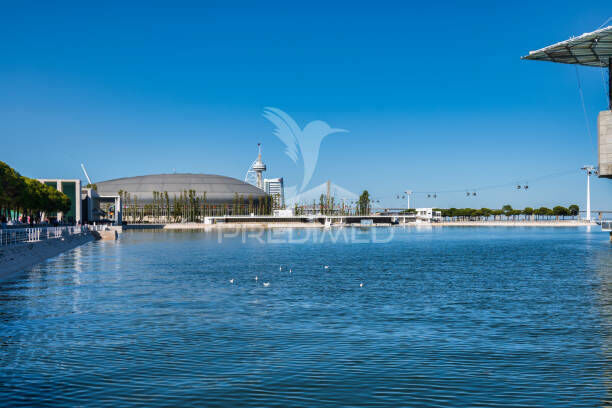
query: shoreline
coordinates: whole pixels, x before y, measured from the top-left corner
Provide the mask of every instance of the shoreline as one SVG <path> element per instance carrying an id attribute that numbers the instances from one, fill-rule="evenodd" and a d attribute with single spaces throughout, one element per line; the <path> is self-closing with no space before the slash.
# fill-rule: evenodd
<path id="1" fill-rule="evenodd" d="M 571 227 L 594 226 L 598 225 L 594 223 L 580 220 L 560 220 L 558 221 L 554 220 L 552 221 L 467 221 L 445 222 L 437 223 L 431 225 L 448 226 L 469 226 L 492 227 L 506 226 L 509 227 Z"/>
<path id="2" fill-rule="evenodd" d="M 0 281 L 6 280 L 30 267 L 96 239 L 91 233 L 84 233 L 82 234 L 65 236 L 60 238 L 46 240 L 37 242 L 25 243 L 8 246 L 0 247 Z"/>
<path id="3" fill-rule="evenodd" d="M 355 224 L 332 224 L 330 228 L 350 227 L 361 228 L 384 227 L 467 227 L 572 227 L 597 226 L 597 224 L 580 220 L 548 220 L 544 221 L 457 221 L 451 222 L 445 221 L 437 223 L 410 223 L 402 224 L 376 223 L 368 225 Z M 124 230 L 163 230 L 167 231 L 192 230 L 201 230 L 206 231 L 224 229 L 264 229 L 287 228 L 329 228 L 329 226 L 316 222 L 307 223 L 297 222 L 233 222 L 231 223 L 220 223 L 214 224 L 192 223 L 148 224 L 129 224 L 124 226 Z"/>

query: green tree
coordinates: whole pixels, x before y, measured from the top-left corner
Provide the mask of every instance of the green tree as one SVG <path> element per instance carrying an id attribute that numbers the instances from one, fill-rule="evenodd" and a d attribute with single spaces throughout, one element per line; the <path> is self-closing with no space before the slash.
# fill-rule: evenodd
<path id="1" fill-rule="evenodd" d="M 480 210 L 482 214 L 482 216 L 485 220 L 489 218 L 492 214 L 492 210 L 488 208 L 481 208 Z"/>
<path id="2" fill-rule="evenodd" d="M 364 190 L 360 196 L 358 202 L 358 207 L 360 215 L 365 215 L 369 214 L 370 206 L 370 198 L 369 194 L 367 190 Z"/>
<path id="3" fill-rule="evenodd" d="M 555 215 L 557 220 L 559 220 L 559 217 L 564 217 L 567 215 L 569 215 L 569 210 L 566 208 L 562 206 L 555 206 L 552 210 L 553 214 Z"/>
<path id="4" fill-rule="evenodd" d="M 503 215 L 505 215 L 509 220 L 509 218 L 512 214 L 513 209 L 511 205 L 507 204 L 501 208 Z"/>
<path id="5" fill-rule="evenodd" d="M 541 207 L 536 210 L 536 215 L 537 215 L 541 217 L 547 217 L 551 215 L 552 215 L 552 210 L 546 207 Z"/>
<path id="6" fill-rule="evenodd" d="M 496 220 L 504 214 L 503 210 L 499 209 L 495 209 L 497 210 L 492 210 L 491 212 L 492 216 L 493 214 L 494 220 Z"/>
<path id="7" fill-rule="evenodd" d="M 578 216 L 579 212 L 579 206 L 575 204 L 573 204 L 568 207 L 568 211 L 570 216 L 574 217 Z"/>

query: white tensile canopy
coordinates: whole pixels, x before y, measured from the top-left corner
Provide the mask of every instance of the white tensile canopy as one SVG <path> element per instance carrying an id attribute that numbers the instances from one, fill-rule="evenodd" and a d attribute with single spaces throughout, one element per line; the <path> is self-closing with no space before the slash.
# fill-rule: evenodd
<path id="1" fill-rule="evenodd" d="M 522 57 L 522 59 L 547 61 L 570 64 L 575 64 L 598 67 L 609 67 L 612 56 L 612 25 L 604 28 L 569 39 L 546 47 L 535 51 L 530 51 L 529 55 Z"/>
<path id="2" fill-rule="evenodd" d="M 609 85 L 609 109 L 612 110 L 612 26 L 607 27 L 566 40 L 535 51 L 530 51 L 529 55 L 522 57 L 522 59 L 547 61 L 559 63 L 582 65 L 596 67 L 608 67 Z"/>
<path id="3" fill-rule="evenodd" d="M 581 65 L 595 67 L 608 68 L 608 83 L 609 111 L 601 112 L 598 119 L 598 139 L 599 177 L 612 178 L 612 117 L 610 113 L 612 109 L 612 25 L 560 42 L 535 51 L 530 51 L 527 56 L 522 57 L 522 59 L 547 61 L 559 63 Z"/>

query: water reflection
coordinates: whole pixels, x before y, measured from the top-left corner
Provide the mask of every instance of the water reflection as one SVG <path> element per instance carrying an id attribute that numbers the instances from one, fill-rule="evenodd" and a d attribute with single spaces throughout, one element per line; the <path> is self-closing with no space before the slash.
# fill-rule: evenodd
<path id="1" fill-rule="evenodd" d="M 612 362 L 612 250 L 610 250 L 612 244 L 607 242 L 598 244 L 601 248 L 594 252 L 594 269 L 599 282 L 594 283 L 594 291 L 598 299 L 597 306 L 599 308 L 602 321 L 602 350 L 606 361 Z M 604 383 L 605 383 L 607 390 L 606 406 L 612 404 L 612 365 L 608 363 L 605 367 Z"/>
<path id="2" fill-rule="evenodd" d="M 45 262 L 0 287 L 0 402 L 7 406 L 74 405 L 111 406 L 123 405 L 274 406 L 603 406 L 610 394 L 611 248 L 606 236 L 578 229 L 440 229 L 395 228 L 392 241 L 384 244 L 349 242 L 321 231 L 315 236 L 304 230 L 278 230 L 272 244 L 242 238 L 241 234 L 218 241 L 216 232 L 125 232 L 117 242 L 93 242 Z M 369 237 L 373 228 L 343 228 L 348 234 Z M 300 244 L 290 243 L 290 236 L 297 240 L 309 236 Z"/>

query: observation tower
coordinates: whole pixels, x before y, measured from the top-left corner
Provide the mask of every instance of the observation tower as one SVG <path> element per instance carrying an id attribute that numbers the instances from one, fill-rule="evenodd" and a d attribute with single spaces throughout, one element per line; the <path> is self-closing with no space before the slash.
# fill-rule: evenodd
<path id="1" fill-rule="evenodd" d="M 262 173 L 266 170 L 266 165 L 262 162 L 261 153 L 261 143 L 258 143 L 258 154 L 257 158 L 251 165 L 245 176 L 245 182 L 254 185 L 260 189 L 264 191 L 264 186 Z"/>

